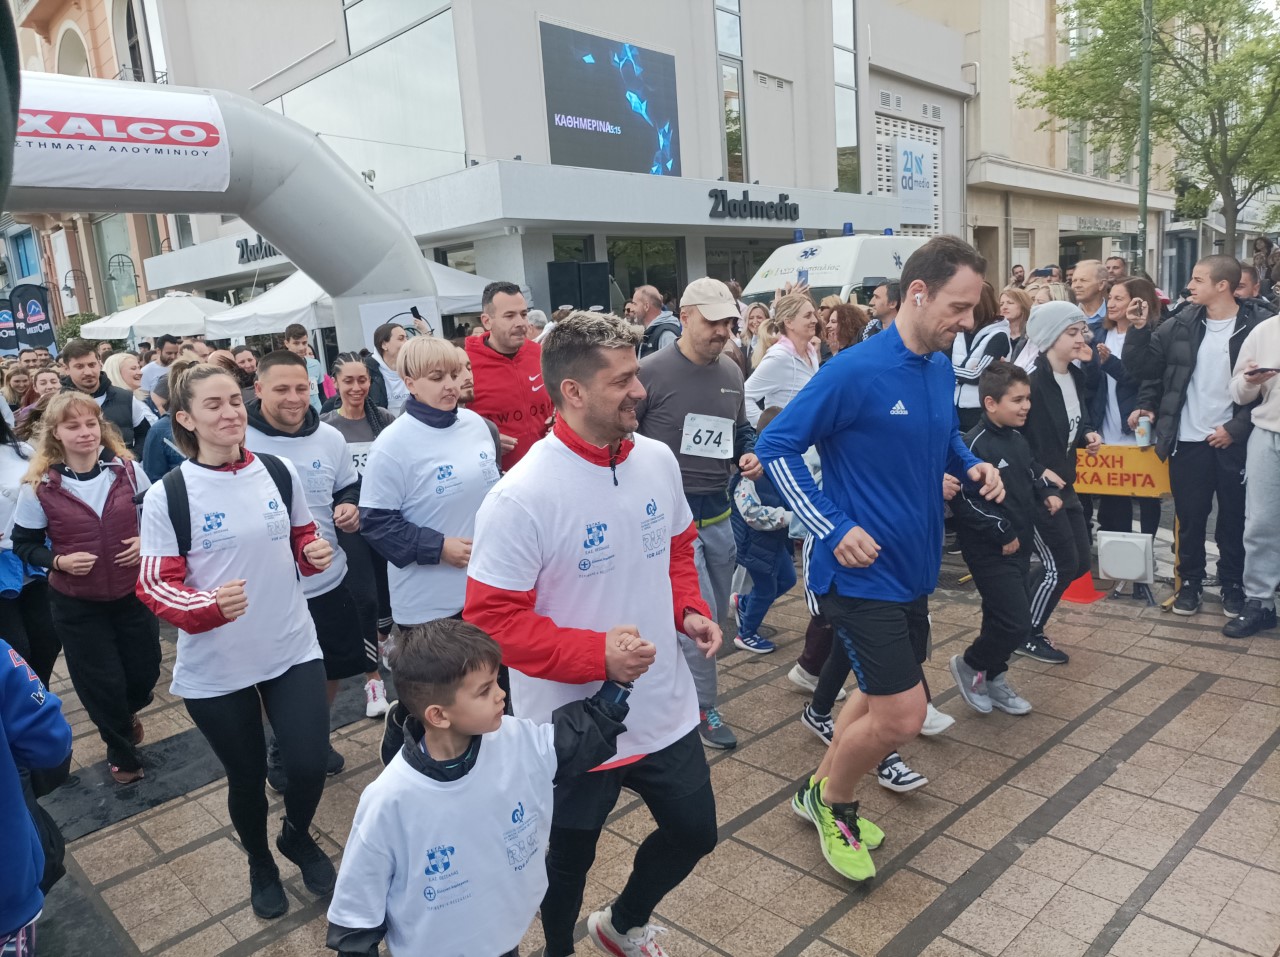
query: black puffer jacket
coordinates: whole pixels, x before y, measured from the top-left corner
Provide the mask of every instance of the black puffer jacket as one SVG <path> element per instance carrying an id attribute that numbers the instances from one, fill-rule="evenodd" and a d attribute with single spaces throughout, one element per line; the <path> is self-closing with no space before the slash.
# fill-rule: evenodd
<path id="1" fill-rule="evenodd" d="M 1180 310 L 1153 330 L 1150 324 L 1141 329 L 1131 327 L 1126 337 L 1122 360 L 1127 373 L 1137 380 L 1157 380 L 1159 385 L 1155 427 L 1156 452 L 1163 461 L 1170 456 L 1176 443 L 1180 418 L 1206 328 L 1206 309 L 1201 306 Z M 1270 315 L 1251 300 L 1240 301 L 1234 330 L 1229 343 L 1230 363 L 1234 370 L 1241 345 L 1251 330 Z M 1253 426 L 1250 417 L 1254 403 L 1247 406 L 1233 405 L 1233 418 L 1223 425 L 1236 444 L 1246 442 Z M 1144 387 L 1141 401 L 1156 393 Z"/>

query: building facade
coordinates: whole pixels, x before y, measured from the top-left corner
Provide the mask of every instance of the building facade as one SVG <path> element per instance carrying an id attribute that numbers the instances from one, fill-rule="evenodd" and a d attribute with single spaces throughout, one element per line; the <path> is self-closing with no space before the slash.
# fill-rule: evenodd
<path id="1" fill-rule="evenodd" d="M 277 0 L 265 5 L 247 0 L 156 0 L 173 84 L 221 87 L 256 100 L 313 130 L 408 224 L 427 256 L 464 271 L 526 284 L 539 308 L 597 304 L 617 309 L 641 283 L 676 296 L 689 279 L 710 275 L 746 283 L 771 251 L 796 239 L 891 229 L 921 235 L 963 229 L 963 105 L 972 88 L 962 78 L 963 36 L 944 26 L 871 0 L 653 0 L 640 18 L 630 6 L 570 0 L 456 0 L 434 6 L 390 0 Z M 172 216 L 173 249 L 145 261 L 152 288 L 183 288 L 244 300 L 293 268 L 242 222 L 213 216 Z M 929 68 L 870 41 L 881 35 L 912 35 Z M 572 263 L 604 263 L 584 270 L 575 288 Z"/>
<path id="2" fill-rule="evenodd" d="M 27 249 L 26 233 L 35 245 L 42 283 L 49 287 L 49 301 L 58 318 L 77 313 L 109 314 L 151 298 L 142 263 L 172 245 L 166 217 L 104 212 L 49 211 L 43 215 L 25 216 L 4 230 L 11 248 L 18 244 Z M 149 24 L 157 23 L 158 13 L 155 0 L 13 0 L 23 70 L 135 82 L 162 83 L 167 81 L 163 49 Z M 19 282 L 10 266 L 9 282 Z"/>

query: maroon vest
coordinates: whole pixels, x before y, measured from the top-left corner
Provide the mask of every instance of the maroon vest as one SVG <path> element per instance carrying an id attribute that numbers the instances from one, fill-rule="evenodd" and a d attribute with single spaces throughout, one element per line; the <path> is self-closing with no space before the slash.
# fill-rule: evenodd
<path id="1" fill-rule="evenodd" d="M 54 553 L 60 555 L 84 551 L 98 556 L 90 573 L 82 577 L 50 569 L 49 584 L 62 594 L 84 600 L 111 601 L 133 594 L 138 576 L 138 566 L 123 567 L 115 563 L 114 556 L 124 549 L 123 540 L 139 535 L 137 509 L 133 501 L 136 481 L 133 476 L 133 463 L 117 460 L 103 466 L 116 472 L 116 479 L 111 486 L 100 518 L 89 505 L 64 486 L 61 473 L 51 469 L 36 488 L 37 497 L 46 516 Z"/>

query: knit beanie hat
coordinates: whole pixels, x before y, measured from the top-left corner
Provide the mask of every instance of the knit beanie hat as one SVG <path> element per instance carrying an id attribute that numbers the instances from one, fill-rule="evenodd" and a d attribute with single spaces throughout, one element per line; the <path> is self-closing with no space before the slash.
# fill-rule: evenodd
<path id="1" fill-rule="evenodd" d="M 1028 340 L 1042 352 L 1048 351 L 1068 327 L 1076 323 L 1087 323 L 1087 317 L 1077 305 L 1061 300 L 1053 300 L 1033 307 L 1026 325 L 1026 333 Z"/>

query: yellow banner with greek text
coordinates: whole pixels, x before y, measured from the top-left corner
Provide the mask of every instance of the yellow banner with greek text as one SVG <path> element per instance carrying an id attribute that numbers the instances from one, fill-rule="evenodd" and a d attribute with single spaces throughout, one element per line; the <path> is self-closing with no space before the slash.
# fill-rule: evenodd
<path id="1" fill-rule="evenodd" d="M 1082 449 L 1077 451 L 1077 475 L 1074 489 L 1081 494 L 1124 495 L 1142 497 L 1159 497 L 1171 494 L 1168 464 L 1157 457 L 1154 447 L 1103 445 L 1093 455 Z"/>

